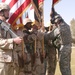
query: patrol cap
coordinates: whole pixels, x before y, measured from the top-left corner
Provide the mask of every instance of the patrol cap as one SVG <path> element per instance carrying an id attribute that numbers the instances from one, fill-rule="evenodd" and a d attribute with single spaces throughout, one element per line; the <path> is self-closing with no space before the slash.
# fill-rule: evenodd
<path id="1" fill-rule="evenodd" d="M 4 3 L 0 3 L 0 11 L 6 9 L 6 10 L 10 10 L 10 8 L 8 4 Z"/>
<path id="2" fill-rule="evenodd" d="M 23 25 L 26 25 L 28 23 L 32 23 L 31 19 L 27 18 L 26 17 L 23 21 Z"/>

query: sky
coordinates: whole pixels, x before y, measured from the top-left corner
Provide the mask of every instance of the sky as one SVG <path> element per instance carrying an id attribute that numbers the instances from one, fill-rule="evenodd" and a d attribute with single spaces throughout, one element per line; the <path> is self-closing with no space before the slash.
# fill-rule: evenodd
<path id="1" fill-rule="evenodd" d="M 70 25 L 70 21 L 74 18 L 75 20 L 75 0 L 63 0 L 59 1 L 57 4 L 56 3 L 54 7 L 56 12 L 62 16 L 62 17 L 65 21 L 67 23 Z M 52 0 L 45 0 L 44 7 L 44 21 L 46 26 L 47 22 L 51 21 L 50 20 L 50 14 L 51 10 Z"/>
<path id="2" fill-rule="evenodd" d="M 57 4 L 56 3 L 54 7 L 56 12 L 62 16 L 62 17 L 65 21 L 67 23 L 70 25 L 70 21 L 74 18 L 75 20 L 75 0 L 63 0 L 59 1 Z M 50 15 L 52 3 L 52 0 L 45 0 L 44 3 L 44 25 L 46 25 L 49 21 L 50 23 Z M 1 0 L 0 1 L 1 3 Z"/>

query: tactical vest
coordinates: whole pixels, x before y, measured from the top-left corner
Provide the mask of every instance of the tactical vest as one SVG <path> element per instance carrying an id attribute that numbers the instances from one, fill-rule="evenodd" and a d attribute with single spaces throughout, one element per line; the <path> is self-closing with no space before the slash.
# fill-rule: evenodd
<path id="1" fill-rule="evenodd" d="M 30 34 L 31 33 L 25 30 L 24 33 L 28 35 L 24 35 L 24 42 L 26 46 L 27 52 L 31 54 L 34 52 L 34 42 L 30 40 L 28 40 L 28 37 Z"/>

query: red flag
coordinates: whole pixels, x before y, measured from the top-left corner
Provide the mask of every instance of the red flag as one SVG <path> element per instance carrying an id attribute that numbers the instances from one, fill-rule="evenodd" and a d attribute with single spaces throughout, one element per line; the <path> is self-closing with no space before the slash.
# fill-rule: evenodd
<path id="1" fill-rule="evenodd" d="M 8 22 L 12 25 L 14 26 L 16 23 L 20 24 L 18 23 L 22 23 L 22 16 L 23 14 L 27 9 L 31 3 L 31 0 L 2 0 L 2 2 L 4 2 L 8 4 L 9 4 L 9 5 L 11 9 L 10 8 L 10 13 Z"/>
<path id="2" fill-rule="evenodd" d="M 54 5 L 61 0 L 53 0 L 52 5 Z"/>

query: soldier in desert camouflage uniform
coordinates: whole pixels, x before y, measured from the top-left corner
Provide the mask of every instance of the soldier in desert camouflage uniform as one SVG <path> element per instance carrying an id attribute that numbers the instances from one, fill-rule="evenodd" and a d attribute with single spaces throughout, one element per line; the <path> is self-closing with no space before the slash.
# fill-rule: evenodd
<path id="1" fill-rule="evenodd" d="M 15 50 L 17 54 L 17 58 L 18 57 L 16 65 L 17 75 L 25 75 L 24 72 L 24 63 L 26 60 L 26 56 L 27 52 L 24 42 L 23 38 L 24 36 L 23 31 L 24 25 L 23 24 L 19 24 L 14 26 L 14 30 L 17 35 L 22 38 L 22 43 L 20 45 L 16 45 L 14 46 L 16 47 L 17 46 L 17 48 L 15 48 Z"/>
<path id="2" fill-rule="evenodd" d="M 31 26 L 32 22 L 29 18 L 25 18 L 23 21 L 24 27 L 23 34 L 24 32 L 24 42 L 26 46 L 27 51 L 27 55 L 26 58 L 27 56 L 26 61 L 24 64 L 24 71 L 25 75 L 32 75 L 32 68 L 31 65 L 32 67 L 31 60 L 31 55 L 33 52 L 33 41 L 31 40 L 29 40 L 29 35 L 31 35 L 30 29 L 31 31 L 32 25 Z"/>
<path id="3" fill-rule="evenodd" d="M 23 39 L 26 39 L 25 43 L 28 53 L 29 56 L 28 61 L 30 61 L 26 63 L 25 67 L 25 71 L 26 73 L 24 74 L 29 75 L 44 75 L 44 64 L 41 63 L 40 58 L 40 54 L 42 49 L 41 44 L 41 38 L 42 38 L 40 33 L 39 35 L 38 28 L 36 25 L 34 25 L 30 28 L 32 28 L 30 32 L 29 31 L 25 32 L 27 31 L 24 31 L 25 36 L 26 36 L 28 37 Z M 26 20 L 26 18 L 24 23 L 25 25 Z M 29 22 L 28 20 L 27 24 Z M 25 27 L 26 29 L 26 26 Z"/>
<path id="4" fill-rule="evenodd" d="M 43 32 L 41 32 L 41 29 L 38 29 L 38 26 L 34 24 L 32 29 L 34 30 L 32 30 L 33 34 L 32 33 L 31 37 L 35 42 L 35 46 L 34 44 L 35 50 L 34 48 L 35 54 L 35 59 L 34 64 L 32 68 L 33 68 L 33 72 L 32 70 L 33 74 L 34 75 L 44 75 L 45 73 L 45 69 L 44 62 L 45 52 L 43 46 L 44 48 L 44 41 L 43 43 L 44 39 L 43 40 L 44 36 Z"/>
<path id="5" fill-rule="evenodd" d="M 20 44 L 22 42 L 22 39 L 19 38 L 19 37 L 16 37 L 16 38 L 11 38 L 11 34 L 9 33 L 9 31 L 5 31 L 5 29 L 1 26 L 6 25 L 9 29 L 12 29 L 10 28 L 10 24 L 5 21 L 9 18 L 9 10 L 10 10 L 10 7 L 6 4 L 5 3 L 0 3 L 0 75 L 16 75 L 14 71 L 14 62 L 16 60 L 16 57 L 15 57 L 16 56 L 16 53 L 14 49 L 14 42 L 15 44 Z M 14 55 L 15 55 L 15 56 Z"/>
<path id="6" fill-rule="evenodd" d="M 57 61 L 56 54 L 56 49 L 53 44 L 53 40 L 49 39 L 47 40 L 45 37 L 45 42 L 46 54 L 46 66 L 47 64 L 46 71 L 46 75 L 54 75 L 55 73 L 56 65 Z M 49 24 L 49 28 L 48 26 L 49 29 L 50 30 L 45 33 L 49 33 L 52 32 L 50 33 L 54 32 L 54 31 L 56 27 L 55 25 Z M 55 26 L 55 27 L 54 28 L 54 26 Z"/>

